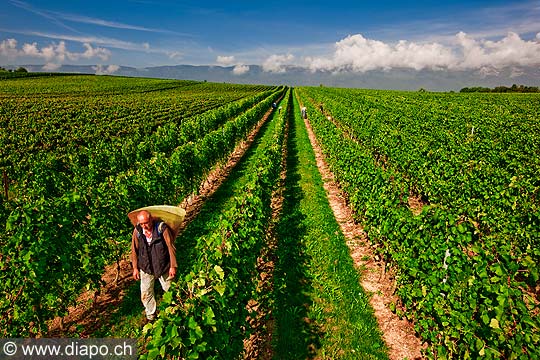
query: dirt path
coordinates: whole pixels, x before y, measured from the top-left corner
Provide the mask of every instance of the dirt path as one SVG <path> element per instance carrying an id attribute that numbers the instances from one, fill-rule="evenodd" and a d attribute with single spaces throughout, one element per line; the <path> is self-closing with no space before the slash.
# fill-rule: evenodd
<path id="1" fill-rule="evenodd" d="M 112 264 L 106 267 L 102 279 L 105 285 L 100 289 L 100 293 L 95 295 L 94 291 L 85 291 L 78 297 L 76 305 L 68 308 L 68 314 L 62 318 L 58 317 L 50 321 L 49 330 L 45 337 L 65 337 L 77 335 L 82 338 L 91 337 L 95 331 L 110 323 L 112 315 L 123 301 L 129 287 L 133 284 L 131 263 L 127 252 L 119 262 L 120 270 L 118 281 L 114 281 L 117 275 L 117 264 Z M 246 141 L 241 142 L 236 148 L 230 157 L 227 163 L 214 169 L 200 186 L 199 193 L 186 198 L 179 206 L 186 210 L 186 217 L 179 231 L 179 235 L 197 215 L 204 205 L 206 200 L 218 189 L 241 159 L 256 137 L 261 127 L 271 115 L 273 110 L 269 110 L 263 117 L 249 135 Z M 127 250 L 130 243 L 126 243 Z"/>
<path id="2" fill-rule="evenodd" d="M 389 348 L 389 356 L 390 360 L 415 359 L 422 359 L 421 351 L 422 345 L 420 341 L 415 335 L 412 324 L 405 319 L 401 319 L 388 308 L 391 302 L 397 303 L 397 297 L 393 294 L 395 283 L 391 274 L 385 271 L 384 263 L 376 260 L 367 237 L 361 226 L 353 221 L 352 210 L 346 205 L 346 200 L 341 191 L 326 163 L 308 120 L 306 118 L 305 122 L 310 140 L 315 153 L 318 167 L 323 179 L 330 205 L 339 224 L 345 236 L 348 240 L 347 244 L 350 250 L 351 256 L 356 266 L 361 273 L 361 284 L 366 291 L 371 294 L 370 304 L 373 308 L 385 341 Z"/>

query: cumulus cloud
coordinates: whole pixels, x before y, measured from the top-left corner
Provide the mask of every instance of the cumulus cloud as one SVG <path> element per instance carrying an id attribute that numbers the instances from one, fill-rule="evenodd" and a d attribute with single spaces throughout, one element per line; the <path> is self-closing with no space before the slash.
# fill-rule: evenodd
<path id="1" fill-rule="evenodd" d="M 18 49 L 18 42 L 14 39 L 6 39 L 0 43 L 0 56 L 5 56 L 11 60 L 13 60 L 19 57 L 30 57 L 43 59 L 47 62 L 47 66 L 53 66 L 52 64 L 64 63 L 66 59 L 74 61 L 85 59 L 98 58 L 104 61 L 108 60 L 111 55 L 110 50 L 99 47 L 94 47 L 88 43 L 83 44 L 85 51 L 83 52 L 72 52 L 68 51 L 65 42 L 53 43 L 40 48 L 36 43 L 25 43 Z"/>
<path id="2" fill-rule="evenodd" d="M 247 73 L 250 69 L 250 67 L 241 63 L 237 62 L 235 56 L 224 56 L 218 55 L 216 59 L 216 61 L 219 65 L 224 66 L 230 66 L 235 65 L 232 71 L 233 75 L 242 75 Z"/>
<path id="3" fill-rule="evenodd" d="M 507 36 L 498 41 L 476 40 L 468 36 L 464 33 L 460 32 L 456 36 L 459 47 L 462 54 L 461 61 L 456 64 L 456 67 L 460 69 L 474 69 L 486 66 L 490 66 L 496 68 L 501 68 L 511 66 L 534 66 L 540 64 L 540 43 L 537 41 L 526 41 L 520 38 L 518 34 L 510 32 Z"/>
<path id="4" fill-rule="evenodd" d="M 290 64 L 295 59 L 294 55 L 290 54 L 284 55 L 280 55 L 274 54 L 276 55 L 272 55 L 264 61 L 262 65 L 263 71 L 267 72 L 282 73 L 286 71 L 286 65 Z"/>
<path id="5" fill-rule="evenodd" d="M 90 44 L 86 43 L 82 45 L 84 46 L 86 50 L 82 53 L 76 54 L 78 53 L 68 53 L 68 57 L 69 55 L 71 60 L 77 60 L 80 58 L 88 59 L 96 57 L 99 58 L 104 61 L 108 60 L 110 58 L 111 54 L 110 50 L 103 48 L 98 47 L 94 48 Z"/>
<path id="6" fill-rule="evenodd" d="M 349 70 L 363 72 L 371 70 L 382 69 L 386 70 L 398 67 L 406 67 L 418 70 L 426 68 L 440 68 L 447 67 L 455 61 L 454 56 L 450 50 L 441 45 L 436 43 L 426 44 L 418 44 L 401 40 L 397 45 L 391 45 L 383 42 L 364 38 L 362 35 L 358 34 L 346 38 L 336 43 L 334 56 L 330 59 L 317 58 L 309 60 L 311 69 L 316 70 Z"/>
<path id="7" fill-rule="evenodd" d="M 483 40 L 477 40 L 460 31 L 453 39 L 453 45 L 444 45 L 436 42 L 428 43 L 418 43 L 402 40 L 395 44 L 391 44 L 376 40 L 368 39 L 359 34 L 349 36 L 337 42 L 333 54 L 328 57 L 308 57 L 304 59 L 311 70 L 336 71 L 346 70 L 360 72 L 364 72 L 372 70 L 389 70 L 395 68 L 405 68 L 417 70 L 429 69 L 434 70 L 477 70 L 482 73 L 486 74 L 495 72 L 499 69 L 511 66 L 533 66 L 540 65 L 540 40 L 538 34 L 534 40 L 524 41 L 517 33 L 510 33 L 499 41 Z"/>
<path id="8" fill-rule="evenodd" d="M 96 75 L 109 75 L 119 70 L 120 68 L 120 66 L 111 64 L 111 65 L 106 66 L 100 65 L 93 66 L 92 68 L 95 72 Z"/>
<path id="9" fill-rule="evenodd" d="M 229 66 L 234 64 L 235 62 L 235 57 L 233 56 L 217 56 L 216 62 L 221 65 L 225 66 Z"/>
<path id="10" fill-rule="evenodd" d="M 246 65 L 239 64 L 237 65 L 236 65 L 232 71 L 234 75 L 242 75 L 248 72 L 249 72 L 250 67 Z"/>
<path id="11" fill-rule="evenodd" d="M 5 56 L 10 59 L 16 58 L 18 53 L 17 46 L 17 41 L 14 39 L 5 39 L 7 40 L 3 40 L 0 44 L 0 56 Z"/>
<path id="12" fill-rule="evenodd" d="M 51 63 L 46 63 L 42 68 L 42 70 L 47 71 L 54 71 L 58 70 L 61 66 L 61 64 Z"/>

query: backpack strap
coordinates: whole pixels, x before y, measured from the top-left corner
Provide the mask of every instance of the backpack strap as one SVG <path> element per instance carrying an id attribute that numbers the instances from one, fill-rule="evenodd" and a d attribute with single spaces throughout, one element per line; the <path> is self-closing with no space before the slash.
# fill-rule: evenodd
<path id="1" fill-rule="evenodd" d="M 143 236 L 143 230 L 141 226 L 142 225 L 137 224 L 135 227 L 137 231 L 138 235 L 138 237 Z"/>
<path id="2" fill-rule="evenodd" d="M 165 222 L 161 221 L 159 221 L 157 225 L 158 234 L 161 236 L 164 232 L 167 226 Z"/>

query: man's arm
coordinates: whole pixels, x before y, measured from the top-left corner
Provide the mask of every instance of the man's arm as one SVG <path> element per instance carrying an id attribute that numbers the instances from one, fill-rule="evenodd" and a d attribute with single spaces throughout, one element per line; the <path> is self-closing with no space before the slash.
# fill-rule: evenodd
<path id="1" fill-rule="evenodd" d="M 131 261 L 133 269 L 133 277 L 135 280 L 139 280 L 140 276 L 138 268 L 138 261 L 137 257 L 138 243 L 137 232 L 135 229 L 132 235 L 131 250 Z"/>

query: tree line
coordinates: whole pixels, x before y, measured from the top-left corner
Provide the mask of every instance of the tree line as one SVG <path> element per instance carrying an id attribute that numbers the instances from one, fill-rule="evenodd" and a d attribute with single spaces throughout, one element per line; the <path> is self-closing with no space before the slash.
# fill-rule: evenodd
<path id="1" fill-rule="evenodd" d="M 17 68 L 16 70 L 6 69 L 4 67 L 0 67 L 0 72 L 24 72 L 24 73 L 28 72 L 26 68 L 22 67 Z"/>
<path id="2" fill-rule="evenodd" d="M 493 88 L 481 87 L 466 87 L 461 89 L 460 92 L 466 93 L 475 92 L 480 92 L 503 93 L 515 92 L 520 93 L 536 93 L 540 92 L 539 87 L 532 86 L 518 85 L 514 84 L 510 87 L 502 86 L 498 86 Z"/>

